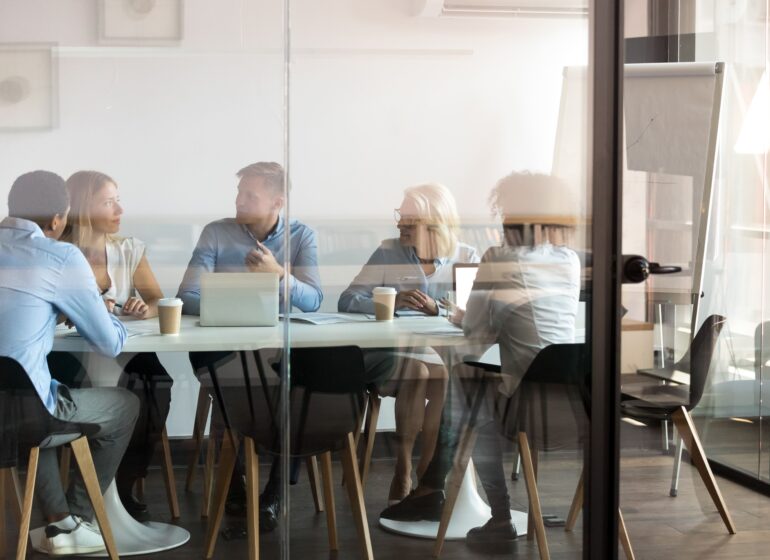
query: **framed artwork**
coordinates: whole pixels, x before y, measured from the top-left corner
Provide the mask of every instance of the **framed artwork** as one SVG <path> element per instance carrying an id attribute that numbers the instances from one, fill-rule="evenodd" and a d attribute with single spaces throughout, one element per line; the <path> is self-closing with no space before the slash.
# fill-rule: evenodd
<path id="1" fill-rule="evenodd" d="M 56 61 L 54 57 L 52 44 L 30 44 L 0 43 L 0 131 L 22 131 L 45 130 L 55 128 L 58 123 L 58 79 Z"/>
<path id="2" fill-rule="evenodd" d="M 99 0 L 99 24 L 98 35 L 100 43 L 112 45 L 164 45 L 178 43 L 183 38 L 183 0 Z"/>

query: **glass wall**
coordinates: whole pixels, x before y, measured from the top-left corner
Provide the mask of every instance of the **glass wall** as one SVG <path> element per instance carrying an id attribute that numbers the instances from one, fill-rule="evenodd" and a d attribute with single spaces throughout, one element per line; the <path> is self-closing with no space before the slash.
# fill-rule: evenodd
<path id="1" fill-rule="evenodd" d="M 0 9 L 0 194 L 6 197 L 17 177 L 36 169 L 52 170 L 68 183 L 71 230 L 61 239 L 76 244 L 88 262 L 107 306 L 128 331 L 119 357 L 102 358 L 65 324 L 57 327 L 50 370 L 76 390 L 118 385 L 138 394 L 142 419 L 106 504 L 121 555 L 140 553 L 214 557 L 324 557 L 339 553 L 382 558 L 438 555 L 473 558 L 495 554 L 567 558 L 588 557 L 583 538 L 584 451 L 590 430 L 590 307 L 595 298 L 592 282 L 589 79 L 590 3 L 586 1 L 450 0 L 222 0 L 2 0 Z M 49 520 L 34 512 L 32 548 L 60 553 L 43 535 Z M 173 327 L 178 298 L 183 301 L 179 332 L 161 333 Z"/>
<path id="2" fill-rule="evenodd" d="M 660 264 L 682 267 L 680 274 L 653 277 L 645 284 L 624 289 L 628 317 L 639 321 L 639 334 L 624 333 L 622 368 L 622 423 L 621 501 L 632 542 L 642 542 L 635 550 L 638 558 L 655 558 L 671 554 L 703 554 L 713 558 L 747 558 L 762 554 L 767 541 L 762 530 L 767 513 L 766 488 L 768 469 L 762 382 L 768 356 L 766 338 L 768 271 L 767 81 L 768 12 L 766 2 L 627 2 L 627 44 L 635 62 L 654 63 L 647 66 L 627 64 L 625 100 L 627 165 L 624 183 L 624 253 L 641 253 Z M 634 103 L 632 76 L 652 69 L 661 75 L 672 71 L 677 94 L 650 90 L 642 108 L 644 135 L 632 134 Z M 668 134 L 652 157 L 669 159 L 639 175 L 632 157 L 638 138 L 653 133 L 657 122 L 674 122 L 682 117 L 689 121 Z M 658 409 L 691 408 L 692 422 L 681 422 L 686 415 L 639 414 L 639 404 L 655 402 Z M 687 81 L 704 70 L 709 77 L 699 85 L 688 86 Z M 713 144 L 703 158 L 697 155 L 710 137 Z M 713 473 L 698 458 L 708 457 Z M 686 98 L 679 115 L 670 114 Z M 682 130 L 689 136 L 683 143 L 677 139 Z"/>

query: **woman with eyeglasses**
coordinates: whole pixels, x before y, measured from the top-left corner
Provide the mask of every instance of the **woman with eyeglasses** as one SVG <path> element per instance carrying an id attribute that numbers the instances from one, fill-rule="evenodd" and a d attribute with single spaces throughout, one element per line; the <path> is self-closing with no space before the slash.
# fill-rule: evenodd
<path id="1" fill-rule="evenodd" d="M 396 315 L 447 315 L 447 309 L 443 300 L 452 288 L 452 268 L 455 263 L 479 262 L 479 256 L 474 248 L 458 241 L 459 219 L 455 201 L 449 189 L 439 184 L 423 184 L 406 189 L 400 207 L 393 211 L 400 237 L 383 241 L 350 285 L 340 296 L 338 307 L 340 312 L 374 313 L 373 290 L 377 287 L 391 287 L 396 289 Z M 418 477 L 427 469 L 436 446 L 448 379 L 446 368 L 440 356 L 431 348 L 368 349 L 364 355 L 368 381 L 375 385 L 381 395 L 395 396 L 396 435 L 398 440 L 396 467 L 389 494 L 389 503 L 397 503 L 411 491 L 412 453 L 418 433 L 422 432 L 422 449 L 417 471 Z"/>

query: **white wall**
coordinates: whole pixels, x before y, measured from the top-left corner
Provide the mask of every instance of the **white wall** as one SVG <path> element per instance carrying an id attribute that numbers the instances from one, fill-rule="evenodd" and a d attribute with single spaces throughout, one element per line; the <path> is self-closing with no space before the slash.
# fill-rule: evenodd
<path id="1" fill-rule="evenodd" d="M 454 190 L 464 218 L 488 220 L 487 193 L 497 179 L 516 168 L 550 171 L 563 67 L 587 63 L 587 21 L 582 19 L 482 18 L 418 18 L 411 16 L 411 0 L 293 0 L 291 4 L 290 168 L 292 183 L 291 214 L 314 225 L 338 221 L 364 223 L 378 232 L 365 240 L 354 235 L 364 259 L 382 232 L 392 228 L 392 209 L 399 204 L 403 187 L 425 181 L 441 181 Z M 92 0 L 0 0 L 0 39 L 4 42 L 57 42 L 59 127 L 45 132 L 0 133 L 0 198 L 5 200 L 13 178 L 26 171 L 44 167 L 66 176 L 81 168 L 102 169 L 116 178 L 125 209 L 124 232 L 148 240 L 150 259 L 166 292 L 173 292 L 200 226 L 211 218 L 232 215 L 237 169 L 256 160 L 283 161 L 284 111 L 282 1 L 185 0 L 183 41 L 176 47 L 100 46 L 97 42 L 97 3 Z M 175 398 L 173 434 L 188 431 L 192 423 L 177 407 L 194 403 L 194 384 L 185 383 Z M 348 282 L 361 263 L 356 261 L 332 274 L 337 284 Z"/>

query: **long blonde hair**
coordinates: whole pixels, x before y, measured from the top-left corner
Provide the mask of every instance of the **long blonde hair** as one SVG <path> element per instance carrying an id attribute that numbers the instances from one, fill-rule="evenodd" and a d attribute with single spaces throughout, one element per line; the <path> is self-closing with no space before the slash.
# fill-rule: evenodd
<path id="1" fill-rule="evenodd" d="M 67 179 L 66 185 L 70 198 L 70 212 L 69 223 L 62 237 L 62 241 L 67 241 L 83 249 L 86 240 L 91 238 L 93 230 L 90 213 L 91 204 L 97 192 L 109 183 L 117 184 L 111 177 L 99 171 L 85 170 L 76 172 Z"/>
<path id="2" fill-rule="evenodd" d="M 438 257 L 450 257 L 454 255 L 458 241 L 457 235 L 459 226 L 459 217 L 455 200 L 450 190 L 444 185 L 437 183 L 428 183 L 407 188 L 404 192 L 404 198 L 412 201 L 418 209 L 419 218 L 427 223 L 429 234 L 434 237 Z"/>

